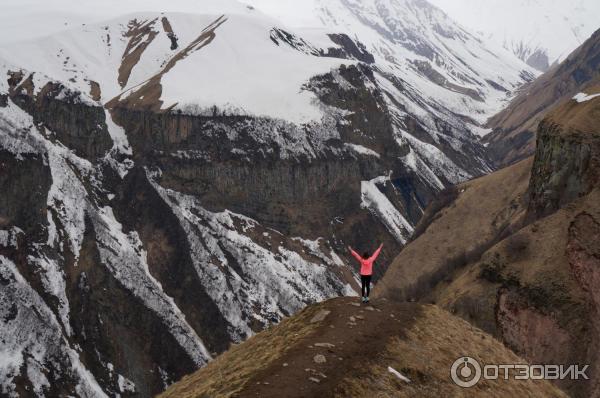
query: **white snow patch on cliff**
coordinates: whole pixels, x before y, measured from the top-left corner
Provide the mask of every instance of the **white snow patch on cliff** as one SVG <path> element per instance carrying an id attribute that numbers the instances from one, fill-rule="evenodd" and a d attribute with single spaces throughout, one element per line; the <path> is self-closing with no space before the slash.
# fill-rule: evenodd
<path id="1" fill-rule="evenodd" d="M 64 272 L 56 261 L 50 259 L 40 252 L 39 257 L 28 256 L 28 264 L 37 268 L 39 272 L 44 290 L 58 299 L 58 314 L 67 336 L 72 336 L 72 330 L 70 324 L 70 308 L 66 292 L 66 286 Z"/>
<path id="2" fill-rule="evenodd" d="M 113 121 L 111 113 L 107 110 L 105 110 L 106 123 L 109 134 L 113 142 L 113 146 L 105 158 L 105 159 L 118 174 L 123 179 L 129 171 L 134 165 L 133 160 L 131 160 L 133 153 L 124 129 Z"/>
<path id="3" fill-rule="evenodd" d="M 368 210 L 382 222 L 398 242 L 405 244 L 414 230 L 413 226 L 404 218 L 400 212 L 378 188 L 377 185 L 389 181 L 389 176 L 383 176 L 367 181 L 361 181 L 361 207 Z"/>
<path id="4" fill-rule="evenodd" d="M 123 232 L 121 224 L 117 221 L 110 206 L 98 209 L 90 215 L 97 235 L 98 247 L 102 261 L 116 278 L 129 290 L 143 301 L 146 307 L 158 314 L 173 336 L 196 364 L 200 366 L 206 364 L 211 357 L 208 351 L 194 330 L 187 322 L 184 315 L 176 305 L 173 299 L 164 292 L 160 283 L 150 274 L 146 258 L 146 253 L 136 231 L 127 233 Z"/>
<path id="5" fill-rule="evenodd" d="M 4 256 L 0 256 L 0 277 L 7 282 L 0 291 L 0 317 L 7 319 L 0 330 L 0 393 L 9 396 L 17 396 L 14 379 L 21 374 L 24 363 L 29 380 L 33 385 L 35 391 L 41 391 L 49 383 L 43 371 L 50 369 L 66 369 L 65 377 L 72 377 L 79 381 L 76 388 L 78 396 L 94 398 L 106 396 L 91 373 L 87 371 L 80 361 L 78 353 L 71 347 L 63 336 L 61 326 L 52 311 L 19 272 L 15 264 Z"/>
<path id="6" fill-rule="evenodd" d="M 373 156 L 379 158 L 380 158 L 380 154 L 375 151 L 366 147 L 359 145 L 347 143 L 343 145 L 359 154 L 370 156 Z"/>
<path id="7" fill-rule="evenodd" d="M 185 231 L 191 248 L 194 267 L 207 293 L 216 304 L 226 321 L 230 324 L 229 333 L 234 340 L 240 340 L 254 333 L 250 327 L 253 319 L 267 325 L 297 311 L 310 302 L 315 302 L 343 294 L 352 294 L 353 290 L 339 279 L 322 263 L 309 261 L 282 245 L 270 248 L 264 247 L 245 234 L 242 229 L 257 226 L 258 222 L 228 211 L 214 213 L 204 209 L 194 197 L 166 189 L 151 180 L 156 190 L 169 205 Z M 315 242 L 303 242 L 309 251 L 321 251 Z M 327 257 L 329 262 L 334 263 L 335 259 L 320 253 L 319 258 Z"/>
<path id="8" fill-rule="evenodd" d="M 591 94 L 589 95 L 582 92 L 576 94 L 572 99 L 580 103 L 586 102 L 600 96 L 600 94 Z"/>

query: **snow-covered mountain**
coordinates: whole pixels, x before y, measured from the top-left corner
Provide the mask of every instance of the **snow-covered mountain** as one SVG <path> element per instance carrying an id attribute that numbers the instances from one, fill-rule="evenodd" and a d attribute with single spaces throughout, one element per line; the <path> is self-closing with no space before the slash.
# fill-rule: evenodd
<path id="1" fill-rule="evenodd" d="M 492 40 L 502 45 L 530 65 L 542 71 L 547 70 L 550 66 L 563 60 L 574 50 L 590 37 L 593 32 L 600 28 L 600 3 L 596 0 L 574 0 L 570 1 L 552 0 L 431 0 L 432 3 L 440 7 L 454 19 L 466 27 L 480 33 L 484 38 Z"/>
<path id="2" fill-rule="evenodd" d="M 535 71 L 507 52 L 493 52 L 434 7 L 421 0 L 326 1 L 312 11 L 321 25 L 296 30 L 252 7 L 233 2 L 190 2 L 173 0 L 165 12 L 156 12 L 157 2 L 141 3 L 137 12 L 124 5 L 125 15 L 116 15 L 117 2 L 102 2 L 99 12 L 80 24 L 80 11 L 74 3 L 66 30 L 56 32 L 57 13 L 47 27 L 49 35 L 4 41 L 0 48 L 0 190 L 0 392 L 7 395 L 152 395 L 223 350 L 311 302 L 338 295 L 355 294 L 356 270 L 346 254 L 345 245 L 352 244 L 366 250 L 378 240 L 387 247 L 376 272 L 381 275 L 386 263 L 409 238 L 428 201 L 442 188 L 490 170 L 489 160 L 477 137 L 486 131 L 480 125 L 503 105 L 518 87 L 535 76 Z M 97 23 L 98 15 L 110 17 Z"/>

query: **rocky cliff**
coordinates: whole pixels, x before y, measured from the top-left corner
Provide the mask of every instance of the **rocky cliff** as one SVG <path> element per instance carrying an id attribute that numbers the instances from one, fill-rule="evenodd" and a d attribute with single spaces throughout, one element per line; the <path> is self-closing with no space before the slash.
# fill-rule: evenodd
<path id="1" fill-rule="evenodd" d="M 530 187 L 531 200 L 529 206 L 530 211 L 538 217 L 548 214 L 587 194 L 594 188 L 600 185 L 600 137 L 598 133 L 598 117 L 600 110 L 597 99 L 591 98 L 586 101 L 571 100 L 554 111 L 539 125 L 535 159 L 533 166 Z M 585 91 L 595 91 L 593 86 Z"/>

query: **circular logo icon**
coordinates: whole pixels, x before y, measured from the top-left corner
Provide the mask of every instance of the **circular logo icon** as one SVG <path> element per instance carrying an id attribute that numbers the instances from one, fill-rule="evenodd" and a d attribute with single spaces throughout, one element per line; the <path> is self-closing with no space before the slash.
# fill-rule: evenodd
<path id="1" fill-rule="evenodd" d="M 463 388 L 468 388 L 477 384 L 481 377 L 482 373 L 480 364 L 474 359 L 470 357 L 461 357 L 454 362 L 451 368 L 451 377 L 454 383 Z"/>

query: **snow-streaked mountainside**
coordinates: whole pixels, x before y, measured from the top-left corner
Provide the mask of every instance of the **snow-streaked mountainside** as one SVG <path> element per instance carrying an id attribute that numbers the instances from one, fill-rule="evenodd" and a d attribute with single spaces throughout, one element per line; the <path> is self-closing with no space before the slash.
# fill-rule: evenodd
<path id="1" fill-rule="evenodd" d="M 462 25 L 479 33 L 484 37 L 502 45 L 530 65 L 540 70 L 544 71 L 554 64 L 562 61 L 574 50 L 590 37 L 593 32 L 600 28 L 600 3 L 596 0 L 575 0 L 569 1 L 555 0 L 430 0 Z"/>
<path id="2" fill-rule="evenodd" d="M 376 278 L 382 274 L 386 263 L 409 238 L 427 203 L 444 187 L 489 171 L 489 160 L 477 137 L 486 132 L 480 125 L 503 105 L 520 85 L 536 76 L 534 71 L 511 54 L 493 51 L 423 0 L 324 1 L 313 11 L 321 25 L 295 30 L 251 7 L 233 2 L 172 2 L 173 11 L 157 12 L 155 1 L 115 16 L 118 3 L 104 2 L 100 13 L 81 25 L 77 5 L 70 11 L 68 29 L 56 32 L 57 13 L 45 27 L 50 35 L 5 41 L 0 47 L 0 313 L 0 390 L 3 395 L 151 396 L 236 342 L 312 302 L 338 295 L 355 295 L 357 270 L 344 249 L 349 243 L 364 251 L 380 240 L 387 247 L 376 268 Z"/>
<path id="3" fill-rule="evenodd" d="M 449 110 L 474 118 L 477 122 L 481 122 L 503 106 L 510 97 L 510 92 L 522 82 L 533 78 L 539 73 L 523 64 L 501 47 L 475 37 L 458 25 L 440 10 L 424 0 L 309 0 L 298 6 L 300 13 L 289 12 L 296 9 L 291 1 L 255 0 L 246 0 L 246 2 L 282 19 L 305 37 L 321 36 L 325 33 L 344 32 L 364 44 L 374 56 L 378 67 L 399 77 L 414 87 L 418 94 L 428 101 L 435 101 Z M 479 134 L 478 129 L 470 129 Z"/>
<path id="4" fill-rule="evenodd" d="M 92 24 L 102 22 L 132 13 L 155 12 L 171 12 L 208 14 L 225 13 L 238 13 L 246 11 L 246 6 L 235 0 L 171 0 L 167 3 L 161 0 L 129 0 L 125 1 L 109 0 L 102 1 L 88 0 L 55 0 L 48 2 L 37 0 L 4 0 L 2 4 L 2 14 L 0 14 L 0 30 L 3 34 L 0 38 L 0 45 L 45 37 L 63 31 L 80 27 L 84 24 Z"/>

